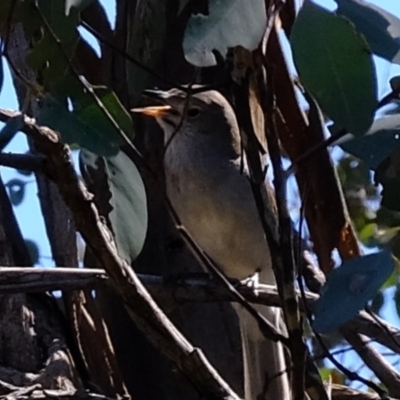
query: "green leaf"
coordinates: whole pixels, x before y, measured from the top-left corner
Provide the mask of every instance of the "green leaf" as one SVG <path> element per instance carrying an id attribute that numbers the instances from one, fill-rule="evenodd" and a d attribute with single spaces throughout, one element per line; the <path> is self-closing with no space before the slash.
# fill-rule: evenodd
<path id="1" fill-rule="evenodd" d="M 376 239 L 377 225 L 374 223 L 367 223 L 367 224 L 363 226 L 358 235 L 361 242 L 365 245 L 369 247 L 376 247 L 378 244 Z"/>
<path id="2" fill-rule="evenodd" d="M 357 191 L 361 188 L 365 189 L 369 195 L 370 193 L 375 194 L 374 186 L 373 186 L 370 174 L 370 170 L 366 164 L 357 158 L 350 155 L 341 157 L 339 161 L 337 167 L 339 173 L 341 174 L 342 184 L 344 191 Z"/>
<path id="3" fill-rule="evenodd" d="M 376 183 L 380 183 L 383 188 L 381 193 L 382 197 L 381 205 L 391 210 L 396 211 L 400 211 L 400 175 L 399 171 L 400 163 L 398 157 L 390 157 L 380 164 L 376 170 L 374 178 Z M 400 155 L 400 151 L 397 151 L 397 154 Z"/>
<path id="4" fill-rule="evenodd" d="M 400 266 L 399 268 L 400 260 L 400 235 L 396 235 L 390 242 L 390 246 L 392 250 L 393 254 L 396 258 L 396 265 L 398 273 L 400 272 Z M 398 212 L 393 212 L 395 211 L 387 210 L 390 211 L 391 213 L 395 213 L 398 214 Z M 386 211 L 385 207 L 381 207 L 381 209 L 385 209 Z"/>
<path id="5" fill-rule="evenodd" d="M 383 290 L 394 286 L 398 284 L 399 280 L 399 274 L 400 270 L 399 265 L 399 261 L 396 257 L 395 259 L 395 267 L 392 273 L 384 283 L 381 288 Z"/>
<path id="6" fill-rule="evenodd" d="M 23 125 L 24 125 L 23 118 L 21 115 L 17 115 L 17 116 L 10 118 L 3 127 L 0 132 L 0 151 L 3 151 L 5 147 L 9 144 L 19 130 L 22 129 Z"/>
<path id="7" fill-rule="evenodd" d="M 66 76 L 71 75 L 69 60 L 73 60 L 79 39 L 78 25 L 79 21 L 77 10 L 71 9 L 69 16 L 65 15 L 65 0 L 28 0 L 22 1 L 0 0 L 0 25 L 5 23 L 11 17 L 12 26 L 20 22 L 29 45 L 26 61 L 40 79 L 36 85 L 32 85 L 41 96 L 44 88 L 45 92 L 50 91 L 57 85 L 59 80 L 63 80 Z"/>
<path id="8" fill-rule="evenodd" d="M 393 238 L 394 238 L 398 235 L 400 231 L 400 227 L 396 226 L 398 227 L 383 228 L 379 229 L 376 234 L 376 237 L 378 245 L 382 245 L 383 244 L 385 245 L 391 242 Z"/>
<path id="9" fill-rule="evenodd" d="M 390 252 L 386 250 L 380 252 L 352 259 L 344 262 L 340 267 L 335 269 L 329 274 L 327 282 L 323 288 L 321 295 L 315 306 L 315 318 L 313 324 L 314 329 L 321 333 L 327 333 L 335 330 L 355 316 L 365 305 L 368 301 L 374 297 L 383 283 L 386 281 L 393 271 L 395 266 L 394 260 Z"/>
<path id="10" fill-rule="evenodd" d="M 104 111 L 104 108 L 118 125 L 121 130 L 124 131 L 127 136 L 133 137 L 133 126 L 131 116 L 123 106 L 114 92 L 105 87 L 93 87 L 93 90 L 100 101 L 103 109 L 97 104 L 93 97 L 88 94 L 71 99 L 74 106 L 74 111 L 82 118 L 89 121 L 93 127 L 97 127 L 99 129 L 107 129 L 109 136 L 119 137 L 121 135 L 106 115 Z"/>
<path id="11" fill-rule="evenodd" d="M 355 30 L 353 25 L 346 19 L 333 14 L 307 0 L 304 4 L 297 17 L 291 35 L 291 43 L 295 64 L 302 83 L 313 95 L 322 109 L 340 128 L 344 128 L 355 135 L 362 135 L 367 131 L 373 120 L 376 104 L 376 86 L 375 71 L 371 53 L 366 42 Z"/>
<path id="12" fill-rule="evenodd" d="M 40 254 L 38 246 L 34 241 L 27 239 L 25 239 L 25 245 L 26 245 L 33 265 L 38 263 L 39 261 Z"/>
<path id="13" fill-rule="evenodd" d="M 186 60 L 192 64 L 201 67 L 216 65 L 216 60 L 212 50 L 216 50 L 224 57 L 230 47 L 241 46 L 249 50 L 254 50 L 259 44 L 265 31 L 267 22 L 266 17 L 265 3 L 264 0 L 209 0 L 209 15 L 207 16 L 200 14 L 192 15 L 189 20 L 186 29 L 183 41 L 183 47 Z"/>
<path id="14" fill-rule="evenodd" d="M 107 176 L 108 187 L 111 195 L 110 204 L 112 209 L 109 216 L 117 247 L 120 256 L 130 263 L 136 258 L 142 249 L 146 235 L 148 222 L 146 196 L 144 185 L 140 175 L 135 165 L 126 154 L 121 151 L 115 156 L 102 159 L 93 154 L 83 150 L 80 154 L 80 159 L 83 166 L 97 169 L 101 162 L 104 162 Z"/>
<path id="15" fill-rule="evenodd" d="M 101 130 L 99 131 L 92 126 L 90 122 L 80 117 L 79 114 L 68 111 L 67 106 L 51 95 L 47 95 L 44 100 L 38 119 L 38 123 L 49 127 L 57 131 L 60 135 L 63 142 L 71 145 L 76 144 L 93 152 L 100 155 L 112 155 L 117 153 L 119 148 L 118 141 L 114 138 L 107 137 L 107 132 Z"/>
<path id="16" fill-rule="evenodd" d="M 21 9 L 20 18 L 27 37 L 30 38 L 31 50 L 27 56 L 27 63 L 36 71 L 40 74 L 42 84 L 46 91 L 52 90 L 53 86 L 60 80 L 70 73 L 70 62 L 67 60 L 72 60 L 79 40 L 79 35 L 77 27 L 79 21 L 77 12 L 72 12 L 67 16 L 65 13 L 65 5 L 64 0 L 40 0 L 36 2 L 37 6 L 30 0 Z M 51 31 L 48 29 L 47 24 L 51 27 Z M 43 18 L 47 23 L 43 22 Z"/>
<path id="17" fill-rule="evenodd" d="M 111 156 L 118 153 L 121 142 L 121 135 L 119 131 L 107 117 L 104 111 L 90 94 L 83 92 L 72 99 L 73 107 L 73 112 L 68 110 L 66 101 L 62 101 L 50 95 L 46 96 L 41 109 L 38 119 L 38 123 L 47 126 L 59 132 L 63 141 L 69 144 L 76 144 L 96 154 L 103 156 Z M 105 109 L 127 136 L 133 138 L 133 127 L 130 115 L 124 108 L 114 93 L 108 89 L 104 88 L 93 88 L 96 94 Z"/>
<path id="18" fill-rule="evenodd" d="M 364 35 L 372 51 L 377 55 L 386 59 L 391 62 L 400 64 L 400 19 L 388 12 L 373 4 L 360 0 L 336 0 L 338 6 L 337 13 L 346 17 L 353 23 L 358 31 Z"/>
<path id="19" fill-rule="evenodd" d="M 341 373 L 338 370 L 331 368 L 324 367 L 319 369 L 320 376 L 323 381 L 330 381 L 335 384 L 344 385 L 346 381 L 346 377 Z"/>
<path id="20" fill-rule="evenodd" d="M 367 164 L 370 169 L 377 169 L 379 165 L 395 151 L 400 147 L 400 114 L 395 114 L 393 115 L 385 116 L 374 121 L 371 127 L 368 131 L 365 136 L 355 138 L 349 141 L 340 144 L 340 147 L 345 151 L 361 159 Z"/>
<path id="21" fill-rule="evenodd" d="M 21 204 L 24 198 L 25 194 L 25 190 L 26 182 L 23 181 L 15 178 L 16 179 L 12 179 L 5 184 L 5 186 L 8 190 L 10 201 L 13 206 L 17 206 Z"/>

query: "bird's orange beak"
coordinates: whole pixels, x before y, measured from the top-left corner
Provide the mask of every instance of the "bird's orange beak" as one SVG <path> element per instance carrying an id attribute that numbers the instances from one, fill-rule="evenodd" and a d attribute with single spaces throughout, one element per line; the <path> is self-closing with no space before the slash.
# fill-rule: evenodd
<path id="1" fill-rule="evenodd" d="M 167 114 L 169 110 L 171 110 L 172 107 L 168 105 L 162 105 L 160 106 L 151 106 L 139 108 L 134 108 L 130 110 L 131 112 L 140 113 L 147 116 L 154 117 L 158 117 Z"/>

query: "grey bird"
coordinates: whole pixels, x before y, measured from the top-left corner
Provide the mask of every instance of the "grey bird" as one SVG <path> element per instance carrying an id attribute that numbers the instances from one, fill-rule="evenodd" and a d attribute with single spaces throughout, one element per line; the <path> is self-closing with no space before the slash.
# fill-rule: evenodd
<path id="1" fill-rule="evenodd" d="M 164 105 L 160 107 L 147 107 L 140 110 L 145 114 L 153 116 L 164 131 L 166 147 L 164 161 L 166 178 L 167 194 L 181 221 L 197 243 L 220 267 L 228 277 L 243 280 L 259 272 L 259 283 L 276 284 L 271 265 L 271 258 L 251 189 L 246 162 L 242 157 L 240 134 L 234 110 L 227 100 L 217 91 L 207 91 L 190 96 L 189 100 L 184 92 L 174 89 L 169 91 L 153 91 L 152 97 L 156 97 Z M 290 398 L 287 368 L 282 345 L 265 339 L 253 317 L 240 306 L 236 305 L 235 309 L 239 319 L 243 351 L 245 378 L 245 400 L 285 400 Z M 280 331 L 282 324 L 281 310 L 273 307 L 257 306 L 258 311 Z"/>

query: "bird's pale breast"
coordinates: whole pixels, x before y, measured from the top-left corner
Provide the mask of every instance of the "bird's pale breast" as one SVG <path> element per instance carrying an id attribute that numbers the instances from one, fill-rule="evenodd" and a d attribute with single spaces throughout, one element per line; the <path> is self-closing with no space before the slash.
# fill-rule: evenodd
<path id="1" fill-rule="evenodd" d="M 193 147 L 191 152 L 189 148 L 197 143 L 188 143 L 183 140 L 177 140 L 166 153 L 165 163 L 168 195 L 183 224 L 206 253 L 218 263 L 229 277 L 240 279 L 244 279 L 252 275 L 258 270 L 262 271 L 260 277 L 263 282 L 270 283 L 274 282 L 272 271 L 269 251 L 263 232 L 247 175 L 240 172 L 240 160 L 224 159 L 221 154 L 215 155 L 210 151 L 206 157 L 194 157 L 188 156 L 196 153 Z"/>

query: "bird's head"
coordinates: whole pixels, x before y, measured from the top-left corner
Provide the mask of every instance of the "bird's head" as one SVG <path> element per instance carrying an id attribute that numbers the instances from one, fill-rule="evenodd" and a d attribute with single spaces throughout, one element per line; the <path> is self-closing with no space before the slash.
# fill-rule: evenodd
<path id="1" fill-rule="evenodd" d="M 200 135 L 215 135 L 222 132 L 227 132 L 229 136 L 234 135 L 238 135 L 238 129 L 235 114 L 232 107 L 229 103 L 219 92 L 212 90 L 202 92 L 198 92 L 190 95 L 178 89 L 173 89 L 168 91 L 152 90 L 146 90 L 144 93 L 147 99 L 152 99 L 159 105 L 133 109 L 132 111 L 156 118 L 157 122 L 164 131 L 167 141 L 173 134 Z M 222 128 L 228 126 L 231 128 L 228 133 L 227 130 Z"/>

